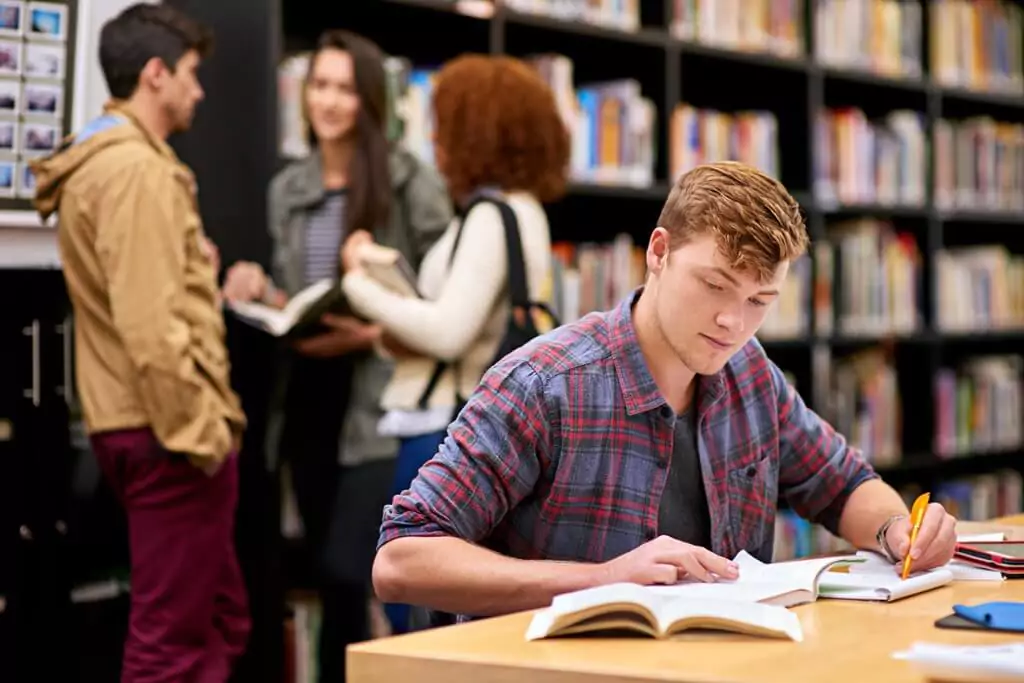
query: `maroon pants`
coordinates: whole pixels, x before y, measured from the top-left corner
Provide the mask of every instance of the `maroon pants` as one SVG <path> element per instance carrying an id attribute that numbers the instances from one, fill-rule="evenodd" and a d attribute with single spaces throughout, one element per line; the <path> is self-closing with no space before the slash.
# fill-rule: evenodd
<path id="1" fill-rule="evenodd" d="M 237 454 L 232 454 L 212 478 L 191 464 L 183 455 L 167 452 L 147 428 L 97 434 L 90 439 L 100 466 L 127 513 L 131 559 L 131 606 L 128 633 L 124 649 L 122 683 L 224 683 L 229 677 L 234 662 L 246 646 L 250 626 L 247 597 L 234 549 L 234 518 L 238 493 Z"/>

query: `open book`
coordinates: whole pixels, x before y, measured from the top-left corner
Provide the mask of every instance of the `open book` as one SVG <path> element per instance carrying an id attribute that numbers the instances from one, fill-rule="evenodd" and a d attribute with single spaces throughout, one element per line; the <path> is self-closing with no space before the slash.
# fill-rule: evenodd
<path id="1" fill-rule="evenodd" d="M 758 560 L 745 551 L 741 551 L 734 559 L 739 568 L 739 577 L 734 580 L 720 580 L 713 583 L 704 583 L 693 580 L 685 580 L 674 585 L 648 587 L 647 590 L 666 596 L 690 599 L 720 599 L 759 603 L 788 607 L 815 601 L 819 593 L 819 582 L 829 568 L 838 564 L 865 561 L 852 555 L 827 557 L 766 564 Z"/>
<path id="2" fill-rule="evenodd" d="M 367 275 L 394 293 L 407 297 L 420 298 L 415 271 L 404 257 L 401 252 L 395 249 L 377 244 L 371 243 L 362 246 L 359 250 L 358 258 Z"/>
<path id="3" fill-rule="evenodd" d="M 526 639 L 530 640 L 586 633 L 609 633 L 622 632 L 659 638 L 666 638 L 689 629 L 703 629 L 801 641 L 803 636 L 798 616 L 782 607 L 743 601 L 693 599 L 659 594 L 637 584 L 617 583 L 556 596 L 549 607 L 535 613 L 527 630 Z"/>
<path id="4" fill-rule="evenodd" d="M 230 302 L 226 305 L 238 318 L 275 336 L 301 336 L 320 329 L 320 319 L 325 313 L 332 311 L 343 303 L 344 298 L 337 280 L 327 278 L 316 282 L 294 295 L 283 308 L 279 309 L 257 302 Z"/>

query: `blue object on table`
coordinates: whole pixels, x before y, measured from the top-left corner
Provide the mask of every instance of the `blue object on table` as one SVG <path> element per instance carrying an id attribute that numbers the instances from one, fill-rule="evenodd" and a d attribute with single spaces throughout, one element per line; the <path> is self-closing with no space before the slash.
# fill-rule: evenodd
<path id="1" fill-rule="evenodd" d="M 964 618 L 991 629 L 1003 631 L 1024 632 L 1024 602 L 989 602 L 971 606 L 963 605 L 954 605 L 954 613 Z"/>

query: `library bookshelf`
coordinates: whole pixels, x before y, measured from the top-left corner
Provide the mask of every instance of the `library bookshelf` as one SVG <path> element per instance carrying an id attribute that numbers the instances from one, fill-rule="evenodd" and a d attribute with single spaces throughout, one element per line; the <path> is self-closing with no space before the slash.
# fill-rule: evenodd
<path id="1" fill-rule="evenodd" d="M 1022 511 L 1024 285 L 1024 8 L 1016 2 L 973 3 L 957 0 L 505 0 L 382 0 L 356 3 L 282 3 L 283 64 L 308 50 L 324 27 L 343 27 L 365 34 L 403 63 L 403 142 L 429 158 L 429 74 L 446 60 L 467 52 L 513 55 L 531 61 L 550 83 L 574 137 L 572 180 L 567 197 L 548 206 L 556 264 L 555 303 L 564 321 L 611 303 L 641 279 L 636 257 L 654 225 L 673 180 L 701 160 L 737 158 L 779 177 L 801 204 L 812 240 L 809 256 L 793 268 L 785 294 L 759 338 L 808 403 L 864 450 L 880 472 L 909 498 L 925 488 L 964 519 L 984 519 Z M 279 132 L 281 150 L 301 137 L 294 104 L 282 102 Z M 778 532 L 784 553 L 817 549 L 784 516 Z"/>

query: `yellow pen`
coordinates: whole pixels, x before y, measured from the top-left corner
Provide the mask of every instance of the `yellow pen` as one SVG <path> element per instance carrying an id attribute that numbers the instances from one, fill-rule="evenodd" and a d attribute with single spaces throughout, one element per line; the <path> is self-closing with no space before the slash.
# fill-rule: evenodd
<path id="1" fill-rule="evenodd" d="M 917 497 L 913 504 L 911 512 L 911 521 L 910 542 L 904 560 L 902 570 L 902 579 L 907 579 L 909 575 L 911 563 L 911 550 L 915 542 L 921 525 L 930 501 L 930 494 L 926 492 Z"/>

